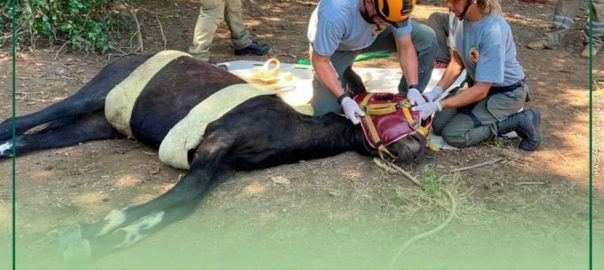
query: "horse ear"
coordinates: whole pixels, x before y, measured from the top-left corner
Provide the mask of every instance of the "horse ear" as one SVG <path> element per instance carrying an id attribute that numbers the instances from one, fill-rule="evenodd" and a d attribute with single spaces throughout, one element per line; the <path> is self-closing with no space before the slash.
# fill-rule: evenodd
<path id="1" fill-rule="evenodd" d="M 363 93 L 366 93 L 367 91 L 360 76 L 354 72 L 351 66 L 348 66 L 344 72 L 344 78 L 347 83 L 346 87 L 348 92 L 353 96 Z"/>

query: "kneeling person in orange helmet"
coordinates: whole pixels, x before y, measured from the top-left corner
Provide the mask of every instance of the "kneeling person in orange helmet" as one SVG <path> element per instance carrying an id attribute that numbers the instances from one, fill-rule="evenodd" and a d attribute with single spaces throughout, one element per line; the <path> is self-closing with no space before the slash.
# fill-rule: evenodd
<path id="1" fill-rule="evenodd" d="M 348 118 L 355 124 L 360 122 L 355 115 L 363 115 L 362 111 L 357 104 L 348 97 L 344 89 L 346 83 L 343 74 L 347 67 L 351 66 L 356 56 L 361 53 L 378 52 L 397 52 L 401 68 L 404 74 L 399 85 L 399 91 L 407 94 L 413 103 L 424 103 L 421 93 L 430 80 L 435 54 L 437 47 L 434 31 L 428 27 L 416 22 L 411 18 L 415 5 L 415 0 L 321 0 L 311 16 L 308 28 L 308 36 L 311 47 L 311 60 L 314 71 L 312 104 L 315 114 L 319 115 L 339 110 L 340 105 Z"/>

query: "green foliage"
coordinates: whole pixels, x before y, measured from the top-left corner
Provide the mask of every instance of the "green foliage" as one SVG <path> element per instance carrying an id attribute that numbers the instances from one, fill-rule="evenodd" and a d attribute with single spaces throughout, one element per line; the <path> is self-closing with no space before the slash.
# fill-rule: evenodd
<path id="1" fill-rule="evenodd" d="M 126 7 L 133 0 L 18 0 L 16 9 L 17 17 L 17 42 L 20 47 L 35 47 L 37 42 L 43 42 L 63 44 L 69 45 L 71 49 L 76 50 L 105 52 L 113 47 L 114 42 L 113 33 L 134 28 L 134 23 L 130 16 L 123 11 L 117 11 L 116 6 Z M 7 1 L 1 4 L 0 17 L 0 45 L 4 45 L 11 35 L 12 1 Z"/>
<path id="2" fill-rule="evenodd" d="M 424 189 L 430 194 L 434 195 L 438 193 L 439 191 L 440 184 L 438 178 L 434 169 L 433 166 L 427 166 L 426 169 L 426 176 L 424 182 Z"/>

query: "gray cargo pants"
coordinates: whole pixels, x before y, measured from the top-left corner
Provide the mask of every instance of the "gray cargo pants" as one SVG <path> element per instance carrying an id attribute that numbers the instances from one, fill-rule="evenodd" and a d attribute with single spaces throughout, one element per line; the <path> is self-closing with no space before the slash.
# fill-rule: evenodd
<path id="1" fill-rule="evenodd" d="M 202 60 L 209 61 L 210 54 L 209 50 L 216 31 L 220 23 L 225 20 L 228 27 L 231 33 L 231 40 L 235 49 L 242 49 L 247 47 L 253 43 L 250 32 L 245 27 L 242 15 L 242 0 L 201 0 L 200 12 L 195 27 L 193 40 L 188 52 L 192 55 Z"/>
<path id="2" fill-rule="evenodd" d="M 417 54 L 418 60 L 419 90 L 422 92 L 429 82 L 434 64 L 437 47 L 434 31 L 429 27 L 412 20 L 412 38 Z M 364 49 L 356 51 L 336 51 L 331 57 L 331 62 L 340 80 L 342 87 L 345 87 L 347 83 L 343 75 L 346 68 L 352 65 L 356 56 L 363 53 L 380 52 L 395 52 L 397 51 L 393 33 L 389 27 L 383 32 L 382 32 L 370 46 Z M 340 106 L 336 99 L 330 91 L 322 85 L 315 73 L 313 79 L 313 98 L 311 102 L 315 115 L 321 115 L 330 112 L 334 112 L 338 110 Z M 399 85 L 399 92 L 406 93 L 407 89 L 407 83 L 403 76 Z"/>
<path id="3" fill-rule="evenodd" d="M 460 147 L 465 147 L 477 144 L 483 141 L 498 136 L 495 124 L 500 121 L 517 112 L 524 106 L 528 91 L 528 86 L 522 81 L 522 86 L 508 92 L 496 94 L 479 101 L 470 112 L 461 112 L 461 109 L 451 109 L 436 113 L 432 126 L 434 133 L 443 137 L 444 141 L 451 146 Z"/>
<path id="4" fill-rule="evenodd" d="M 542 41 L 547 48 L 553 49 L 557 49 L 561 47 L 563 38 L 565 37 L 572 25 L 574 18 L 576 17 L 580 7 L 585 5 L 585 1 L 575 0 L 559 0 L 556 6 L 553 22 L 553 30 L 544 34 Z M 602 48 L 602 39 L 604 36 L 604 0 L 592 0 L 590 7 L 592 10 L 592 28 L 593 46 L 597 48 Z M 589 25 L 585 24 L 583 27 L 586 39 L 588 41 Z"/>
<path id="5" fill-rule="evenodd" d="M 449 43 L 449 33 L 450 29 L 449 22 L 449 13 L 443 13 L 435 12 L 429 16 L 426 24 L 434 30 L 436 35 L 436 38 L 439 50 L 437 52 L 435 59 L 446 63 L 450 62 L 451 47 Z"/>

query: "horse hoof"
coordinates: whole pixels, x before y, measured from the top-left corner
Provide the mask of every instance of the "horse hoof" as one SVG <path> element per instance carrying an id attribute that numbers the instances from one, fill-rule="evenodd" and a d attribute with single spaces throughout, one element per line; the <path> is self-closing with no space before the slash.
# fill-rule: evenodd
<path id="1" fill-rule="evenodd" d="M 0 158 L 3 158 L 12 156 L 12 142 L 9 140 L 8 140 L 3 143 L 0 140 Z"/>
<path id="2" fill-rule="evenodd" d="M 63 252 L 63 261 L 67 263 L 74 264 L 78 264 L 85 263 L 91 261 L 92 255 L 92 251 L 91 246 L 89 240 L 84 239 L 77 242 L 73 242 L 68 246 L 67 246 Z"/>
<path id="3" fill-rule="evenodd" d="M 64 251 L 71 246 L 80 242 L 83 241 L 82 236 L 81 230 L 81 226 L 79 224 L 69 229 L 68 229 L 60 234 L 58 240 L 60 249 Z"/>

